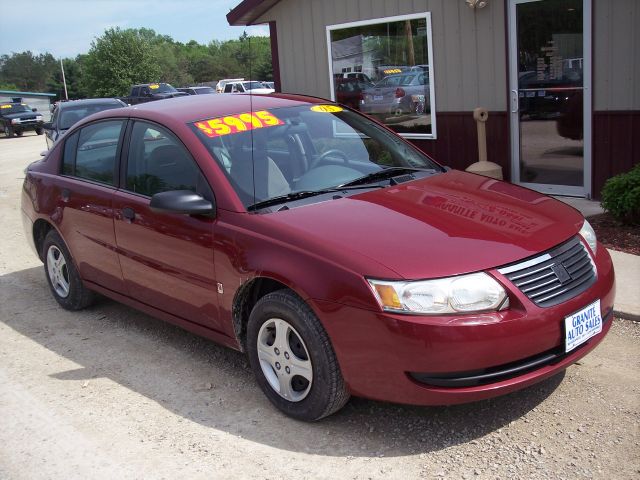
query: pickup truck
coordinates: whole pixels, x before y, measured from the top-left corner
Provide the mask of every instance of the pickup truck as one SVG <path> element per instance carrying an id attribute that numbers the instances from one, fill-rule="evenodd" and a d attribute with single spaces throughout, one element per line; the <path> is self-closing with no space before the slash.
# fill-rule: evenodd
<path id="1" fill-rule="evenodd" d="M 131 105 L 181 96 L 187 96 L 187 93 L 179 91 L 168 83 L 151 83 L 147 84 L 142 84 L 134 85 L 131 89 L 131 94 L 127 97 L 122 97 L 121 100 Z"/>
<path id="2" fill-rule="evenodd" d="M 25 130 L 33 130 L 39 135 L 43 134 L 43 119 L 42 115 L 38 113 L 36 108 L 31 108 L 27 105 L 23 103 L 0 103 L 0 129 L 6 137 L 21 136 Z"/>

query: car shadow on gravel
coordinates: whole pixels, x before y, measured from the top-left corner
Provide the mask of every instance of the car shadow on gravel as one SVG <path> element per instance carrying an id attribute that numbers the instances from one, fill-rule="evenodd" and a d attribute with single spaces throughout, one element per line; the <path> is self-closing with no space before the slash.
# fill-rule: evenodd
<path id="1" fill-rule="evenodd" d="M 309 424 L 290 419 L 273 408 L 254 382 L 253 375 L 243 354 L 220 346 L 108 299 L 100 298 L 92 307 L 80 312 L 68 312 L 59 307 L 49 292 L 41 266 L 0 276 L 0 302 L 3 306 L 0 321 L 52 352 L 78 364 L 79 368 L 50 374 L 42 380 L 67 382 L 66 389 L 100 389 L 94 379 L 106 378 L 157 403 L 183 419 L 259 443 L 294 452 L 312 452 L 317 455 L 351 457 L 394 456 L 425 453 L 476 440 L 501 428 L 525 415 L 551 395 L 565 377 L 563 373 L 527 389 L 494 399 L 464 405 L 444 407 L 420 407 L 397 405 L 354 398 L 338 413 L 319 422 Z M 105 392 L 94 392 L 102 397 L 116 394 L 112 388 Z M 144 409 L 145 400 L 141 399 L 139 408 Z M 211 441 L 203 435 L 202 442 Z"/>

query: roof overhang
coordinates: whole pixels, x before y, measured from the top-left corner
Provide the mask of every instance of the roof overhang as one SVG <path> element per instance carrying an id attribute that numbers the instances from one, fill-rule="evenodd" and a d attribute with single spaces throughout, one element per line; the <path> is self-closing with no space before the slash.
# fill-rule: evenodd
<path id="1" fill-rule="evenodd" d="M 255 20 L 257 19 L 277 3 L 280 0 L 244 0 L 228 13 L 226 17 L 230 26 L 246 26 L 254 24 Z"/>

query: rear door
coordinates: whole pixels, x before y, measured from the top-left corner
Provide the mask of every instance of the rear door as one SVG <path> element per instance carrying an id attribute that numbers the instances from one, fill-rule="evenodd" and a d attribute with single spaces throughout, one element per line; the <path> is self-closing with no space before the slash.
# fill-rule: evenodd
<path id="1" fill-rule="evenodd" d="M 113 220 L 113 208 L 112 203 L 118 172 L 117 165 L 127 120 L 115 119 L 90 124 L 75 132 L 65 140 L 61 175 L 57 181 L 58 206 L 52 216 L 71 252 L 83 279 L 120 293 L 124 293 L 124 285 L 116 251 Z"/>
<path id="2" fill-rule="evenodd" d="M 121 267 L 129 296 L 146 304 L 182 318 L 219 331 L 223 331 L 218 319 L 217 290 L 214 267 L 213 240 L 214 218 L 153 212 L 149 206 L 151 196 L 162 191 L 179 190 L 192 190 L 211 200 L 213 195 L 206 180 L 188 151 L 176 136 L 166 129 L 156 124 L 144 121 L 136 121 L 132 124 L 128 149 L 123 156 L 126 160 L 123 172 L 122 187 L 114 196 L 115 230 Z"/>

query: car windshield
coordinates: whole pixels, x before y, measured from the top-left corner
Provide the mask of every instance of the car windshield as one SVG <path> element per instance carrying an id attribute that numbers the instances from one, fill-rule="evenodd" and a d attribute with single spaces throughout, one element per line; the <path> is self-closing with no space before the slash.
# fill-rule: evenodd
<path id="1" fill-rule="evenodd" d="M 149 88 L 152 93 L 174 93 L 178 91 L 171 85 L 167 83 L 161 83 L 159 84 L 151 84 L 150 83 Z"/>
<path id="2" fill-rule="evenodd" d="M 253 81 L 249 82 L 243 82 L 243 84 L 246 90 L 260 89 L 265 88 L 263 84 L 257 81 Z"/>
<path id="3" fill-rule="evenodd" d="M 347 185 L 374 185 L 370 188 L 390 185 L 390 177 L 405 175 L 411 178 L 443 171 L 442 167 L 397 135 L 364 116 L 335 105 L 305 105 L 244 113 L 194 122 L 192 128 L 220 166 L 244 205 L 249 208 L 274 198 L 343 187 Z"/>
<path id="4" fill-rule="evenodd" d="M 4 104 L 0 106 L 0 113 L 3 114 L 13 113 L 30 112 L 31 110 L 29 106 L 25 104 Z"/>
<path id="5" fill-rule="evenodd" d="M 119 103 L 115 103 L 103 104 L 105 103 L 97 104 L 92 104 L 76 105 L 61 109 L 60 111 L 58 123 L 58 129 L 63 130 L 69 129 L 69 128 L 82 119 L 94 113 L 106 110 L 123 107 Z"/>

